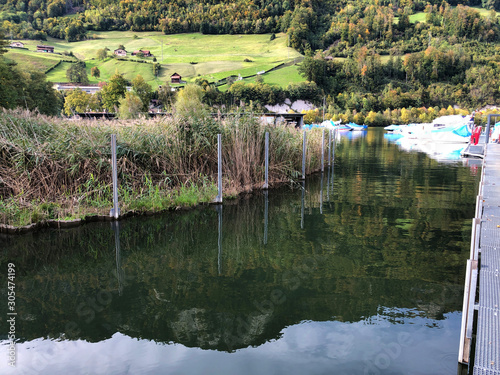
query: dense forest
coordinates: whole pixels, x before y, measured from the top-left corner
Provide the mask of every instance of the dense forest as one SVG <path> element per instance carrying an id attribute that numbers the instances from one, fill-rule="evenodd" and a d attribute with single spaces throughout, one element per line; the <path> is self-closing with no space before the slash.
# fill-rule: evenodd
<path id="1" fill-rule="evenodd" d="M 47 36 L 75 41 L 87 38 L 92 30 L 104 31 L 109 30 L 162 31 L 166 34 L 189 32 L 200 32 L 204 34 L 255 34 L 288 32 L 290 45 L 300 51 L 330 48 L 341 55 L 349 54 L 349 48 L 358 45 L 366 45 L 388 53 L 391 49 L 400 53 L 419 51 L 428 44 L 429 38 L 443 37 L 453 44 L 462 39 L 478 40 L 482 42 L 498 41 L 499 33 L 495 12 L 482 18 L 476 10 L 462 6 L 453 0 L 448 3 L 435 0 L 428 2 L 408 0 L 387 4 L 369 0 L 358 1 L 332 0 L 323 1 L 301 0 L 286 0 L 282 2 L 275 0 L 206 0 L 202 1 L 184 0 L 169 0 L 158 2 L 147 1 L 79 0 L 0 0 L 0 22 L 4 31 L 15 38 L 43 39 Z M 467 6 L 482 6 L 486 9 L 500 8 L 500 1 L 464 1 Z M 425 10 L 427 20 L 416 25 L 409 22 L 409 15 Z"/>
<path id="2" fill-rule="evenodd" d="M 147 1 L 79 0 L 0 0 L 0 25 L 7 38 L 21 38 L 44 39 L 48 36 L 72 41 L 93 38 L 92 31 L 112 30 L 161 31 L 167 34 L 189 32 L 212 34 L 286 33 L 288 44 L 306 56 L 299 69 L 309 84 L 281 89 L 261 82 L 245 85 L 239 81 L 224 94 L 204 84 L 208 104 L 247 102 L 256 102 L 262 105 L 278 103 L 295 94 L 301 98 L 325 104 L 329 114 L 349 111 L 367 114 L 371 111 L 381 112 L 398 108 L 459 106 L 471 109 L 500 104 L 499 77 L 500 26 L 495 10 L 500 8 L 500 1 L 491 0 L 456 2 L 403 0 L 392 3 L 369 0 L 356 1 L 340 0 L 319 1 L 315 0 L 219 0 L 169 0 L 158 2 Z M 417 20 L 413 18 L 418 12 L 424 16 Z"/>

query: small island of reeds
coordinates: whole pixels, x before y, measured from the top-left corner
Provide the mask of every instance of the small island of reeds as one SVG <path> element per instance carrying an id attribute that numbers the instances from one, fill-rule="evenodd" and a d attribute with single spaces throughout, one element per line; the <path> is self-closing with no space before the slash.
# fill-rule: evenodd
<path id="1" fill-rule="evenodd" d="M 270 133 L 269 181 L 271 185 L 290 181 L 299 177 L 302 164 L 302 132 L 292 127 L 261 124 L 258 117 L 251 113 L 239 113 L 216 118 L 210 115 L 165 116 L 150 119 L 120 120 L 70 119 L 45 116 L 22 110 L 4 110 L 0 118 L 0 223 L 15 226 L 21 226 L 52 220 L 66 220 L 79 219 L 94 215 L 108 215 L 112 205 L 112 182 L 110 136 L 115 133 L 117 138 L 117 158 L 120 206 L 122 214 L 128 213 L 157 212 L 211 202 L 217 196 L 217 134 L 222 134 L 223 184 L 224 198 L 235 197 L 240 193 L 262 187 L 264 180 L 264 155 L 265 131 Z M 312 131 L 307 138 L 308 154 L 306 164 L 306 173 L 319 169 L 321 159 L 321 131 Z"/>

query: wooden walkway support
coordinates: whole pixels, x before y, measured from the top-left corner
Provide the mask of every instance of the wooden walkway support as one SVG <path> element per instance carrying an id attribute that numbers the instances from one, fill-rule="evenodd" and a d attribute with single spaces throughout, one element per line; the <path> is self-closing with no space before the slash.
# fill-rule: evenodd
<path id="1" fill-rule="evenodd" d="M 486 144 L 478 196 L 476 202 L 476 208 L 475 217 L 472 222 L 472 232 L 470 258 L 467 262 L 459 353 L 458 362 L 466 368 L 465 373 L 477 375 L 500 375 L 500 219 L 500 144 Z"/>

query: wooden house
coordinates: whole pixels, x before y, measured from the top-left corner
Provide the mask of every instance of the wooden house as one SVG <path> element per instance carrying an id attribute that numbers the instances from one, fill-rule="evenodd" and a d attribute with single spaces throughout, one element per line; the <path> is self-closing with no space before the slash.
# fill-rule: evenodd
<path id="1" fill-rule="evenodd" d="M 122 49 L 117 49 L 115 50 L 114 51 L 114 55 L 122 57 L 126 57 L 127 55 L 127 54 L 126 50 Z"/>
<path id="2" fill-rule="evenodd" d="M 37 45 L 37 52 L 43 52 L 50 53 L 54 53 L 54 48 L 53 46 L 41 45 Z"/>
<path id="3" fill-rule="evenodd" d="M 181 76 L 177 73 L 173 73 L 175 74 L 172 74 L 170 78 L 171 78 L 171 83 L 177 83 L 177 84 L 181 83 Z"/>

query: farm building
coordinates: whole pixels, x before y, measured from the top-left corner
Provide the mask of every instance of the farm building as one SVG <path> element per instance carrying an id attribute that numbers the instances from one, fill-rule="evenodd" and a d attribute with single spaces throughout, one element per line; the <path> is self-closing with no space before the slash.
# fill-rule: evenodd
<path id="1" fill-rule="evenodd" d="M 175 74 L 172 74 L 170 78 L 171 78 L 171 83 L 181 83 L 181 76 L 177 73 L 173 73 Z"/>
<path id="2" fill-rule="evenodd" d="M 90 94 L 94 94 L 102 89 L 101 88 L 98 84 L 87 84 L 87 85 L 75 83 L 54 83 L 53 88 L 59 91 L 64 91 L 73 90 L 78 88 L 85 92 Z M 130 92 L 131 90 L 132 92 L 132 86 L 126 86 L 126 90 Z"/>
<path id="3" fill-rule="evenodd" d="M 121 57 L 126 57 L 127 55 L 127 54 L 126 50 L 122 49 L 116 49 L 115 51 L 114 49 L 114 54 Z"/>
<path id="4" fill-rule="evenodd" d="M 37 52 L 43 52 L 50 53 L 54 53 L 54 48 L 53 46 L 41 45 L 37 45 Z"/>
<path id="5" fill-rule="evenodd" d="M 132 52 L 132 56 L 134 56 L 138 54 L 138 53 L 142 53 L 145 57 L 148 57 L 153 56 L 150 52 L 149 50 L 139 50 Z"/>
<path id="6" fill-rule="evenodd" d="M 54 84 L 53 88 L 59 91 L 64 91 L 73 90 L 78 88 L 87 93 L 92 94 L 96 93 L 96 92 L 100 91 L 100 87 L 96 84 L 91 84 L 85 85 L 81 84 L 69 83 L 58 83 Z"/>
<path id="7" fill-rule="evenodd" d="M 24 48 L 24 44 L 21 42 L 14 42 L 9 45 L 9 46 L 13 48 Z"/>

